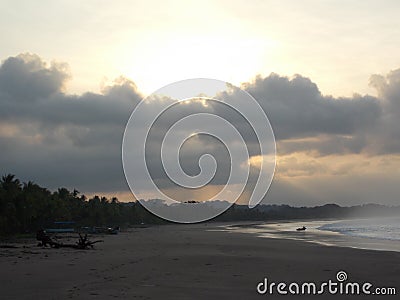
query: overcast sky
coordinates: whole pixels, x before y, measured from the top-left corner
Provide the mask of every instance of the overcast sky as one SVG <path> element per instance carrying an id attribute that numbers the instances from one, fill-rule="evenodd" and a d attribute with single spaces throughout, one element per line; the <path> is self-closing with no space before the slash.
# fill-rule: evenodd
<path id="1" fill-rule="evenodd" d="M 131 112 L 143 97 L 166 84 L 179 80 L 195 77 L 215 78 L 240 85 L 256 99 L 269 117 L 277 141 L 277 168 L 274 180 L 264 203 L 286 203 L 296 205 L 310 205 L 332 203 L 347 205 L 367 203 L 399 204 L 400 166 L 400 38 L 398 34 L 400 3 L 396 1 L 206 1 L 195 3 L 135 1 L 42 1 L 38 4 L 32 1 L 0 1 L 0 136 L 0 170 L 3 174 L 12 173 L 23 180 L 31 180 L 50 188 L 65 186 L 89 194 L 117 195 L 122 200 L 132 200 L 122 171 L 121 146 L 124 129 Z M 196 139 L 185 149 L 182 161 L 186 171 L 195 173 L 201 148 L 214 153 L 222 170 L 230 169 L 224 160 L 225 152 L 218 143 L 203 137 Z M 212 112 L 236 120 L 232 112 L 225 112 L 216 104 L 204 105 L 194 101 L 184 108 L 185 113 L 196 111 Z M 242 129 L 251 149 L 252 138 L 240 119 L 234 125 Z M 220 183 L 217 178 L 202 197 L 218 188 Z M 176 120 L 183 112 L 171 111 L 167 120 Z M 182 197 L 194 198 L 189 191 Z"/>

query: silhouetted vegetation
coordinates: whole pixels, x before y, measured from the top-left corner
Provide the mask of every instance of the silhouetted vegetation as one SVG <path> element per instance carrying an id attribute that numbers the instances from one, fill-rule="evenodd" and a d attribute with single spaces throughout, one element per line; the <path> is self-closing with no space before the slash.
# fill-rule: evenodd
<path id="1" fill-rule="evenodd" d="M 71 191 L 65 188 L 60 188 L 56 191 L 52 192 L 30 181 L 26 183 L 22 183 L 13 175 L 6 175 L 1 178 L 0 183 L 0 235 L 7 235 L 16 233 L 35 232 L 39 229 L 50 225 L 56 221 L 74 221 L 77 226 L 126 226 L 143 223 L 141 222 L 156 224 L 164 221 L 151 214 L 138 203 L 120 203 L 116 197 L 110 199 L 103 197 L 95 196 L 89 199 L 75 190 Z"/>
<path id="2" fill-rule="evenodd" d="M 150 213 L 138 202 L 121 203 L 114 197 L 110 199 L 98 196 L 88 199 L 75 190 L 71 191 L 65 188 L 60 188 L 56 191 L 52 192 L 32 182 L 21 183 L 14 175 L 6 175 L 1 178 L 0 183 L 0 235 L 8 235 L 18 233 L 34 233 L 40 228 L 44 228 L 56 221 L 74 221 L 76 227 L 87 226 L 120 226 L 124 227 L 137 224 L 163 224 L 168 222 Z M 390 207 L 374 204 L 349 207 L 341 207 L 335 204 L 313 207 L 293 207 L 286 205 L 260 205 L 250 210 L 246 205 L 234 205 L 222 214 L 212 220 L 215 221 L 275 220 L 290 219 L 342 218 L 358 216 L 400 215 L 400 206 Z"/>

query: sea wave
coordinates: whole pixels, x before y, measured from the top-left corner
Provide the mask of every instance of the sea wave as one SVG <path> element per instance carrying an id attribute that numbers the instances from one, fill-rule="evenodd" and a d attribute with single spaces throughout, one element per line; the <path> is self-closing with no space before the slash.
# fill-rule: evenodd
<path id="1" fill-rule="evenodd" d="M 343 221 L 327 224 L 325 224 L 318 228 L 320 230 L 335 232 L 347 235 L 365 238 L 379 239 L 400 241 L 400 217 L 390 218 L 377 218 L 369 219 L 349 220 Z"/>

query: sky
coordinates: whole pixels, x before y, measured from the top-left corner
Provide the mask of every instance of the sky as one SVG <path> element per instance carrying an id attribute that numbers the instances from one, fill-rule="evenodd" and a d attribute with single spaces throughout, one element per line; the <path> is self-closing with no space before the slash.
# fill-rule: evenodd
<path id="1" fill-rule="evenodd" d="M 122 170 L 121 145 L 125 126 L 132 111 L 143 98 L 159 88 L 174 81 L 198 77 L 219 79 L 242 87 L 256 99 L 268 116 L 276 138 L 277 152 L 277 167 L 271 187 L 263 203 L 285 203 L 298 206 L 331 203 L 346 205 L 369 203 L 399 204 L 398 195 L 400 180 L 400 69 L 399 1 L 393 1 L 156 1 L 8 1 L 0 0 L 0 126 L 1 172 L 15 174 L 23 180 L 32 180 L 51 189 L 63 186 L 89 194 L 116 195 L 127 202 L 132 199 Z M 183 164 L 189 172 L 196 172 L 199 150 L 205 147 L 221 159 L 221 170 L 228 170 L 218 143 L 202 137 L 193 140 L 184 152 Z M 214 104 L 206 106 L 193 101 L 184 111 L 218 112 L 234 120 L 233 112 L 221 113 L 221 108 Z M 217 178 L 200 197 L 205 199 L 221 186 Z M 189 191 L 181 192 L 166 184 L 165 189 L 188 198 L 198 197 Z M 182 113 L 172 111 L 169 120 L 176 120 Z M 251 134 L 244 129 L 246 139 L 251 140 Z M 234 125 L 245 126 L 238 120 Z"/>

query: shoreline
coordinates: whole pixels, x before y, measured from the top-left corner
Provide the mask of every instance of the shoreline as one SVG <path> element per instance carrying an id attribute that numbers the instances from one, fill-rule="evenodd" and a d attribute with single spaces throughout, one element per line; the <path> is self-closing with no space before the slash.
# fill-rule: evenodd
<path id="1" fill-rule="evenodd" d="M 264 222 L 249 224 L 242 224 L 222 226 L 226 231 L 235 231 L 252 234 L 262 238 L 283 239 L 294 240 L 313 243 L 328 246 L 344 247 L 356 249 L 383 251 L 391 251 L 400 252 L 400 241 L 394 240 L 354 236 L 334 231 L 320 229 L 323 225 L 352 220 L 365 220 L 363 219 L 334 219 L 332 220 L 294 220 L 278 222 Z M 296 228 L 304 226 L 306 224 L 307 230 L 303 232 L 296 232 Z"/>
<path id="2" fill-rule="evenodd" d="M 36 247 L 36 241 L 32 240 L 24 244 L 25 248 L 11 249 L 0 249 L 0 279 L 2 283 L 1 291 L 3 299 L 29 299 L 33 297 L 45 299 L 137 299 L 261 299 L 256 290 L 256 285 L 266 277 L 272 281 L 312 281 L 319 282 L 335 278 L 337 271 L 342 270 L 347 272 L 352 281 L 370 281 L 376 286 L 396 287 L 400 292 L 400 268 L 398 264 L 400 253 L 356 249 L 321 245 L 286 239 L 261 238 L 247 233 L 218 231 L 222 224 L 204 223 L 203 224 L 183 225 L 152 226 L 145 228 L 134 228 L 115 236 L 109 235 L 102 236 L 104 243 L 96 245 L 94 250 L 48 249 Z M 318 299 L 331 299 L 338 296 L 326 294 L 318 296 Z M 296 295 L 294 299 L 302 298 L 308 299 L 309 295 L 302 296 Z M 351 299 L 356 296 L 344 296 L 340 299 Z M 271 299 L 275 295 L 266 295 Z"/>

